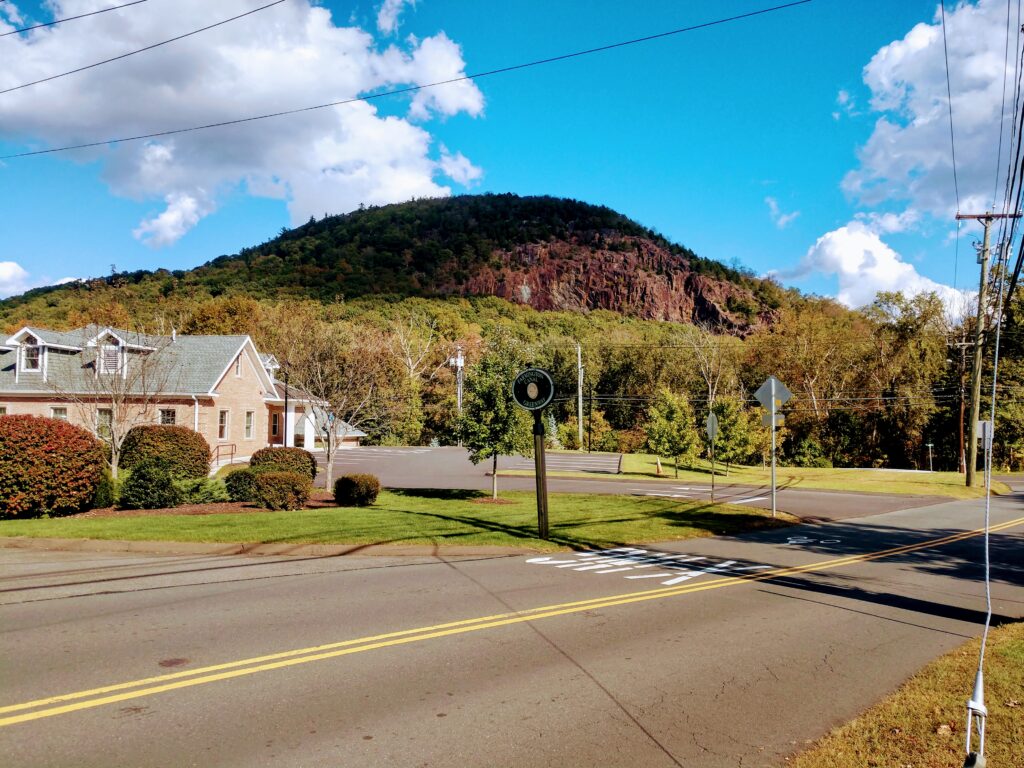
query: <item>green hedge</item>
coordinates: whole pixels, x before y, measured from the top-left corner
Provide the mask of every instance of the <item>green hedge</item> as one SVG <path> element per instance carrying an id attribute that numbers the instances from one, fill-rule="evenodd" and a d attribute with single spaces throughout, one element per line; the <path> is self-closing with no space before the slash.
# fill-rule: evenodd
<path id="1" fill-rule="evenodd" d="M 232 471 L 224 477 L 224 484 L 230 500 L 236 502 L 251 502 L 255 500 L 255 479 L 258 474 L 276 471 L 273 466 L 264 466 L 252 467 L 244 466 Z"/>
<path id="2" fill-rule="evenodd" d="M 375 502 L 380 491 L 381 487 L 379 480 L 376 476 L 368 474 L 351 474 L 340 477 L 334 484 L 334 501 L 340 506 L 369 506 Z"/>
<path id="3" fill-rule="evenodd" d="M 0 517 L 32 517 L 71 514 L 91 507 L 103 478 L 106 461 L 106 448 L 88 431 L 65 421 L 32 416 L 0 416 Z"/>
<path id="4" fill-rule="evenodd" d="M 122 446 L 120 466 L 130 470 L 144 461 L 156 460 L 163 464 L 175 479 L 206 478 L 210 472 L 211 448 L 201 434 L 183 426 L 169 425 L 141 425 L 132 428 L 126 436 Z"/>
<path id="5" fill-rule="evenodd" d="M 118 502 L 119 507 L 125 509 L 159 509 L 175 507 L 182 502 L 182 496 L 168 468 L 156 460 L 147 460 L 135 466 L 121 487 Z"/>
<path id="6" fill-rule="evenodd" d="M 262 507 L 272 510 L 292 510 L 301 509 L 309 499 L 312 489 L 312 482 L 308 475 L 295 472 L 279 471 L 268 471 L 255 473 L 254 490 L 254 501 Z"/>
<path id="7" fill-rule="evenodd" d="M 315 457 L 309 452 L 303 449 L 291 447 L 272 447 L 257 450 L 250 459 L 250 467 L 269 467 L 277 471 L 288 471 L 308 475 L 311 480 L 315 479 L 317 472 L 317 463 Z"/>

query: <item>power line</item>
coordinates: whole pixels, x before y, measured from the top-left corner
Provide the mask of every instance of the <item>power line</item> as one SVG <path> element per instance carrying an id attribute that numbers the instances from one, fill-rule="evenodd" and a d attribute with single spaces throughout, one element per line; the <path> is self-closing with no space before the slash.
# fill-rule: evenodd
<path id="1" fill-rule="evenodd" d="M 725 24 L 791 8 L 810 3 L 814 0 L 796 0 L 784 4 L 651 35 L 569 53 L 430 83 L 405 87 L 366 96 L 356 97 L 305 107 L 210 123 L 202 125 L 143 134 L 0 156 L 0 160 L 6 160 L 162 137 L 240 124 L 314 111 L 359 102 L 366 102 L 391 96 L 412 93 L 444 85 L 478 79 L 571 59 Z"/>
<path id="2" fill-rule="evenodd" d="M 97 15 L 147 2 L 147 0 L 134 0 L 127 3 L 73 16 L 66 17 L 52 21 L 38 24 L 13 30 L 8 32 L 0 33 L 0 37 L 11 35 L 51 26 L 70 21 Z"/>
<path id="3" fill-rule="evenodd" d="M 267 4 L 243 13 L 163 41 L 110 58 L 54 75 L 1 90 L 0 95 L 57 79 L 97 67 L 166 45 L 243 18 L 285 2 L 287 0 L 275 0 Z"/>
<path id="4" fill-rule="evenodd" d="M 993 209 L 995 209 L 1002 154 L 1002 150 L 1005 115 L 1006 87 L 1009 49 L 1011 2 L 1007 0 L 1006 25 L 1004 48 L 1004 59 L 1002 93 L 1001 107 L 999 115 L 999 135 L 992 200 Z"/>
<path id="5" fill-rule="evenodd" d="M 949 118 L 950 138 L 953 177 L 956 202 L 958 213 L 960 208 L 955 148 L 953 121 L 953 112 L 950 81 L 949 74 L 949 66 L 944 5 L 945 0 L 941 0 L 940 4 L 942 24 L 943 46 L 947 91 L 947 98 Z"/>

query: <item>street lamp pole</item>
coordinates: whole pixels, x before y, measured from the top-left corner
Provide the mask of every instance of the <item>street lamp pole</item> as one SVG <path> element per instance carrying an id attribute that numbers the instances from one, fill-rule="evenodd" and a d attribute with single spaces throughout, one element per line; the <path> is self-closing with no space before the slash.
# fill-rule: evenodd
<path id="1" fill-rule="evenodd" d="M 457 397 L 457 412 L 461 420 L 463 408 L 463 394 L 464 370 L 465 360 L 461 344 L 456 347 L 456 355 L 449 358 L 449 365 L 456 369 Z M 462 446 L 461 436 L 458 441 L 458 447 Z"/>
<path id="2" fill-rule="evenodd" d="M 933 447 L 933 443 L 926 444 L 928 448 L 929 458 L 929 472 L 933 472 L 933 456 L 932 451 Z"/>

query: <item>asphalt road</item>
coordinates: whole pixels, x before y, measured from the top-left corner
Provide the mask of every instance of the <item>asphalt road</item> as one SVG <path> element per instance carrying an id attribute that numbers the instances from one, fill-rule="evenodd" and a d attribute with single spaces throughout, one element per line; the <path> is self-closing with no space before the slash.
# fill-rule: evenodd
<path id="1" fill-rule="evenodd" d="M 982 616 L 981 537 L 967 532 L 982 522 L 979 502 L 956 502 L 856 519 L 626 551 L 484 558 L 324 558 L 164 557 L 0 550 L 0 653 L 4 660 L 0 728 L 2 763 L 13 766 L 611 766 L 772 766 L 890 691 L 928 660 L 979 633 Z M 1024 615 L 1024 496 L 994 500 L 993 591 L 997 621 Z"/>
<path id="2" fill-rule="evenodd" d="M 472 465 L 465 450 L 458 448 L 397 448 L 368 447 L 337 452 L 335 460 L 335 477 L 345 473 L 364 472 L 377 475 L 384 486 L 394 488 L 440 488 L 489 490 L 491 486 L 490 462 Z M 776 507 L 808 521 L 839 520 L 939 503 L 947 500 L 941 497 L 914 497 L 892 494 L 864 494 L 781 486 L 777 491 Z M 640 481 L 617 478 L 607 457 L 597 461 L 582 454 L 579 459 L 580 467 L 598 467 L 607 471 L 594 471 L 587 479 L 549 478 L 549 492 L 654 495 L 683 499 L 706 500 L 711 496 L 711 483 L 701 484 L 664 480 Z M 771 505 L 770 487 L 737 486 L 721 476 L 716 483 L 715 500 L 769 509 Z M 499 490 L 533 490 L 536 482 L 532 476 L 499 476 Z M 522 457 L 499 457 L 499 471 L 524 467 Z M 556 465 L 565 469 L 574 468 L 563 454 Z M 324 482 L 322 471 L 317 481 Z"/>

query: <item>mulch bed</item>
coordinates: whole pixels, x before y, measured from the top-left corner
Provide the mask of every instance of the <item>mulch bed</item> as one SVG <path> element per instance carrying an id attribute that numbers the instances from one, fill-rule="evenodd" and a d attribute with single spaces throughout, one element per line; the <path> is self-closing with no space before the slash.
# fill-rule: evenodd
<path id="1" fill-rule="evenodd" d="M 248 502 L 223 502 L 216 503 L 185 505 L 172 508 L 141 510 L 123 510 L 110 507 L 95 509 L 69 516 L 67 518 L 88 518 L 127 517 L 161 515 L 201 515 L 224 514 L 240 514 L 269 511 Z M 323 509 L 337 506 L 331 494 L 325 491 L 315 492 L 306 505 L 305 509 Z"/>

